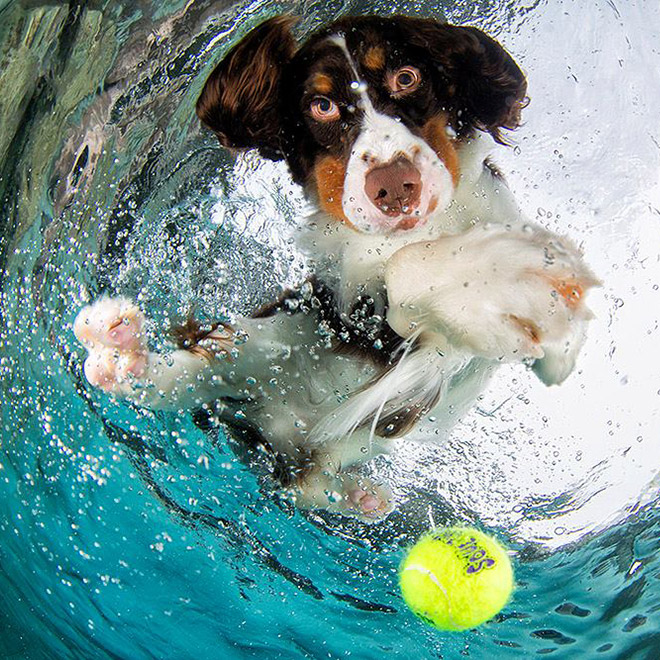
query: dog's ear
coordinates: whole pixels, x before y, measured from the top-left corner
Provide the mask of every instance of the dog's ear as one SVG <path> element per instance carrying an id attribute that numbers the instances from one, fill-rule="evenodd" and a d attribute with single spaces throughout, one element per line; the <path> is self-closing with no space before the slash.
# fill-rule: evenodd
<path id="1" fill-rule="evenodd" d="M 222 145 L 236 149 L 258 148 L 265 157 L 275 160 L 283 158 L 278 145 L 281 123 L 279 91 L 282 69 L 291 59 L 296 49 L 296 43 L 290 29 L 297 19 L 291 17 L 279 16 L 270 19 L 249 32 L 225 57 L 211 73 L 197 101 L 196 111 L 201 122 L 215 133 Z"/>
<path id="2" fill-rule="evenodd" d="M 461 115 L 457 117 L 458 128 L 474 127 L 491 133 L 497 142 L 503 142 L 501 129 L 515 129 L 520 123 L 521 110 L 527 105 L 528 100 L 526 96 L 527 85 L 525 76 L 513 59 L 499 43 L 476 28 L 447 25 L 426 19 L 413 19 L 419 24 L 415 26 L 415 41 L 421 42 L 430 53 L 446 83 L 452 109 Z"/>

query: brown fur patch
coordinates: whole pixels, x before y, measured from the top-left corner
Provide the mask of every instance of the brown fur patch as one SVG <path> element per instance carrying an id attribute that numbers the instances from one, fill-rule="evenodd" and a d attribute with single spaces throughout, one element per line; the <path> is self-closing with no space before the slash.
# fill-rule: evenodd
<path id="1" fill-rule="evenodd" d="M 424 407 L 415 407 L 398 410 L 379 419 L 375 431 L 378 436 L 388 438 L 402 437 L 411 431 L 417 422 L 436 405 L 439 399 L 439 394 L 432 403 Z"/>
<path id="2" fill-rule="evenodd" d="M 171 328 L 170 333 L 178 348 L 186 350 L 199 357 L 211 362 L 221 354 L 229 355 L 232 344 L 233 331 L 230 325 L 220 322 L 215 322 L 206 327 L 196 321 L 191 314 L 184 323 Z M 202 346 L 201 341 L 212 340 L 213 345 Z M 221 336 L 226 333 L 226 338 Z"/>
<path id="3" fill-rule="evenodd" d="M 541 330 L 539 328 L 534 322 L 528 319 L 519 317 L 514 314 L 509 315 L 510 320 L 524 332 L 534 344 L 539 344 L 541 340 L 542 336 Z"/>
<path id="4" fill-rule="evenodd" d="M 312 86 L 315 91 L 321 94 L 328 94 L 332 92 L 333 88 L 333 81 L 331 77 L 326 74 L 320 73 L 316 73 L 312 80 Z"/>
<path id="5" fill-rule="evenodd" d="M 385 54 L 384 49 L 380 46 L 372 46 L 367 51 L 363 59 L 363 64 L 367 69 L 374 70 L 382 69 L 385 64 Z"/>
<path id="6" fill-rule="evenodd" d="M 493 176 L 505 182 L 505 177 L 503 173 L 500 169 L 490 158 L 491 157 L 487 157 L 484 161 L 484 167 L 490 171 Z"/>
<path id="7" fill-rule="evenodd" d="M 345 165 L 338 159 L 331 156 L 327 156 L 317 160 L 314 169 L 314 178 L 316 182 L 320 206 L 323 210 L 332 215 L 351 227 L 353 226 L 343 213 L 342 203 L 345 175 Z"/>
<path id="8" fill-rule="evenodd" d="M 570 280 L 551 279 L 553 285 L 554 285 L 557 292 L 564 300 L 567 306 L 572 309 L 578 307 L 584 295 L 584 288 L 580 283 Z"/>
<path id="9" fill-rule="evenodd" d="M 257 146 L 266 157 L 275 157 L 279 147 L 280 117 L 279 96 L 281 72 L 285 63 L 291 60 L 296 49 L 296 42 L 290 30 L 296 19 L 285 16 L 279 16 L 266 21 L 253 30 L 235 46 L 211 73 L 197 101 L 196 110 L 200 121 L 214 132 L 224 147 L 245 149 Z"/>
<path id="10" fill-rule="evenodd" d="M 433 149 L 444 164 L 451 176 L 455 188 L 459 183 L 460 171 L 458 154 L 454 145 L 447 132 L 447 117 L 441 114 L 433 117 L 422 127 L 422 135 L 426 141 Z"/>

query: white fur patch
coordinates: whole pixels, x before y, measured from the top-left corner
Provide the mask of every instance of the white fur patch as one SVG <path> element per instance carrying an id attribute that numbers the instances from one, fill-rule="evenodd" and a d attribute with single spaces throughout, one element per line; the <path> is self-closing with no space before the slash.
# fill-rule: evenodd
<path id="1" fill-rule="evenodd" d="M 402 338 L 413 334 L 441 335 L 453 346 L 484 358 L 513 361 L 532 359 L 544 361 L 538 374 L 546 383 L 561 382 L 570 372 L 583 341 L 587 323 L 592 316 L 583 299 L 584 292 L 599 283 L 581 259 L 580 253 L 569 241 L 528 225 L 513 226 L 488 225 L 476 227 L 462 234 L 448 236 L 432 241 L 413 243 L 395 253 L 386 266 L 385 277 L 390 305 L 388 313 L 388 323 Z M 576 293 L 569 301 L 565 297 L 571 289 Z"/>
<path id="2" fill-rule="evenodd" d="M 315 425 L 308 438 L 309 446 L 327 446 L 349 439 L 352 434 L 366 422 L 370 423 L 370 438 L 373 442 L 378 421 L 384 416 L 411 410 L 421 413 L 430 409 L 442 395 L 453 377 L 459 373 L 470 360 L 470 355 L 453 350 L 443 351 L 436 345 L 429 344 L 410 352 L 416 337 L 411 337 L 404 347 L 404 353 L 395 367 L 364 389 L 353 395 Z"/>

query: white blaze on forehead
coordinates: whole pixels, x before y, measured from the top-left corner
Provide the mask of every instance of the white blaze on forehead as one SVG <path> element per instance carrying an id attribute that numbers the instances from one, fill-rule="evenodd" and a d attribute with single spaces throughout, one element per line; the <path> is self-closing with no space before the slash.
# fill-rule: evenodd
<path id="1" fill-rule="evenodd" d="M 344 36 L 339 34 L 329 36 L 328 40 L 341 49 L 345 56 L 351 68 L 354 78 L 351 88 L 359 98 L 358 107 L 367 115 L 376 113 L 367 92 L 368 88 L 367 82 L 361 80 L 355 61 L 349 51 Z"/>
<path id="2" fill-rule="evenodd" d="M 344 212 L 349 221 L 359 230 L 367 232 L 388 232 L 394 230 L 406 218 L 415 218 L 418 222 L 425 221 L 432 210 L 445 208 L 451 199 L 454 187 L 452 177 L 442 161 L 431 147 L 420 137 L 415 135 L 397 118 L 376 111 L 368 94 L 368 85 L 361 79 L 354 59 L 348 49 L 344 35 L 336 34 L 327 39 L 342 50 L 352 71 L 354 79 L 350 87 L 359 98 L 357 105 L 363 113 L 362 126 L 359 136 L 354 145 L 347 165 L 342 202 Z M 388 163 L 401 156 L 408 158 L 419 170 L 422 182 L 421 197 L 418 207 L 408 216 L 388 217 L 376 207 L 365 191 L 365 179 L 368 172 L 374 167 Z"/>

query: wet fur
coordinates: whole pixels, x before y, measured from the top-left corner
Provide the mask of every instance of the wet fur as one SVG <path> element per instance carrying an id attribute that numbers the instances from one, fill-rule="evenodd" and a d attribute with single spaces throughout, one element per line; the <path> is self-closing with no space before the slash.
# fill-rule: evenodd
<path id="1" fill-rule="evenodd" d="M 489 328 L 480 326 L 482 300 L 466 292 L 456 302 L 454 290 L 464 291 L 458 279 L 448 298 L 427 301 L 429 283 L 423 272 L 408 277 L 405 268 L 396 275 L 403 280 L 404 313 L 391 304 L 386 285 L 395 257 L 411 246 L 429 243 L 443 260 L 432 262 L 429 272 L 438 280 L 445 276 L 442 264 L 451 262 L 451 250 L 444 252 L 443 241 L 464 236 L 466 248 L 474 250 L 475 264 L 516 262 L 516 249 L 536 255 L 520 262 L 512 276 L 536 282 L 529 296 L 549 297 L 553 285 L 534 278 L 549 245 L 558 249 L 559 264 L 586 288 L 596 283 L 571 244 L 533 227 L 533 241 L 521 232 L 509 236 L 507 227 L 522 227 L 526 222 L 490 156 L 492 140 L 505 143 L 504 131 L 517 128 L 526 99 L 526 77 L 500 44 L 475 28 L 446 25 L 430 19 L 349 17 L 321 29 L 299 47 L 292 33 L 293 19 L 278 16 L 258 26 L 231 49 L 211 72 L 197 103 L 197 115 L 225 148 L 257 148 L 265 158 L 286 160 L 292 175 L 319 209 L 300 231 L 299 244 L 316 265 L 311 280 L 247 318 L 203 328 L 191 321 L 177 332 L 178 349 L 168 361 L 150 352 L 144 373 L 101 380 L 90 366 L 88 376 L 93 383 L 150 407 L 196 407 L 205 402 L 208 415 L 225 422 L 248 444 L 267 447 L 274 458 L 274 472 L 283 485 L 295 488 L 301 507 L 317 507 L 374 520 L 392 508 L 388 487 L 363 479 L 350 469 L 389 449 L 393 437 L 437 438 L 469 408 L 501 360 L 490 354 Z M 409 158 L 425 149 L 420 167 L 438 177 L 437 190 L 453 199 L 429 200 L 425 215 L 413 219 L 410 230 L 384 230 L 355 215 L 345 199 L 367 169 L 355 152 L 381 149 L 380 131 L 392 131 Z M 500 345 L 522 346 L 529 352 L 506 356 L 513 361 L 536 355 L 538 375 L 547 383 L 559 382 L 569 374 L 583 339 L 586 310 L 560 328 L 543 364 L 542 332 L 534 319 L 518 319 L 507 311 L 518 292 L 505 277 L 497 290 L 498 274 L 493 285 L 502 317 L 516 320 L 498 328 Z M 130 308 L 127 302 L 102 301 L 80 313 L 75 333 L 91 352 L 105 351 L 112 333 L 96 322 Z M 410 96 L 390 94 L 383 86 L 397 68 L 412 62 L 419 68 L 424 83 Z M 320 94 L 329 94 L 342 109 L 342 122 L 319 122 L 309 116 L 310 101 Z M 473 229 L 494 224 L 492 245 L 504 244 L 511 254 L 490 253 Z M 473 305 L 474 337 L 470 327 L 444 332 L 465 305 Z M 358 98 L 349 84 L 359 75 L 369 89 Z M 132 309 L 127 320 L 141 327 L 141 318 Z M 407 313 L 416 329 L 408 331 Z"/>

